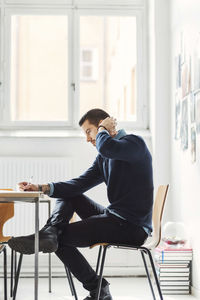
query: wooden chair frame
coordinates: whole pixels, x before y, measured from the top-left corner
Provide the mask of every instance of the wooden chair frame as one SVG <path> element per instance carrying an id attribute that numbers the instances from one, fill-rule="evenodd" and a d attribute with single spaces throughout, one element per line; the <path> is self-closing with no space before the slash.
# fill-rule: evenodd
<path id="1" fill-rule="evenodd" d="M 145 269 L 150 288 L 152 295 L 154 300 L 156 300 L 156 298 L 151 279 L 146 260 L 145 255 L 148 256 L 157 288 L 160 300 L 163 300 L 162 292 L 161 291 L 159 281 L 157 276 L 155 267 L 151 252 L 159 243 L 161 238 L 161 223 L 165 202 L 167 196 L 169 185 L 163 185 L 159 186 L 154 204 L 153 211 L 153 233 L 152 240 L 149 244 L 148 242 L 141 246 L 137 246 L 118 243 L 99 243 L 91 246 L 90 249 L 96 246 L 100 246 L 99 251 L 97 262 L 96 271 L 98 275 L 99 265 L 100 265 L 99 279 L 98 284 L 95 300 L 99 300 L 102 281 L 104 265 L 107 251 L 110 247 L 114 247 L 120 249 L 127 249 L 139 251 L 141 254 Z M 101 253 L 103 248 L 103 254 Z"/>

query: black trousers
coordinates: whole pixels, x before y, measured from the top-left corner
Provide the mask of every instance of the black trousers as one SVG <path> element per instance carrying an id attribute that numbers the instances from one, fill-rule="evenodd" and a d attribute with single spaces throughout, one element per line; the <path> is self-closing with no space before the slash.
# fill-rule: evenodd
<path id="1" fill-rule="evenodd" d="M 146 232 L 140 227 L 123 220 L 107 212 L 105 208 L 84 195 L 80 195 L 72 198 L 57 199 L 55 208 L 50 218 L 47 222 L 48 225 L 53 225 L 60 229 L 59 240 L 59 246 L 56 254 L 63 263 L 69 268 L 72 273 L 83 285 L 83 287 L 90 291 L 97 287 L 98 278 L 95 272 L 88 262 L 76 247 L 87 247 L 99 242 L 117 242 L 137 245 L 141 245 L 146 240 L 147 236 Z M 75 211 L 82 220 L 68 224 Z"/>

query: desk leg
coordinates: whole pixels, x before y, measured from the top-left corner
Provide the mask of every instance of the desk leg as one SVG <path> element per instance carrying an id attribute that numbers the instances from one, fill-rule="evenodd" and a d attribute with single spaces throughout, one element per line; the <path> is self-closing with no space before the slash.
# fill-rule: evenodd
<path id="1" fill-rule="evenodd" d="M 35 283 L 34 296 L 34 300 L 38 300 L 38 272 L 39 274 L 38 270 L 39 254 L 39 199 L 37 199 L 35 203 Z"/>
<path id="2" fill-rule="evenodd" d="M 52 274 L 51 269 L 51 253 L 49 253 L 49 292 L 50 294 L 52 290 L 51 289 Z M 51 213 L 51 200 L 49 200 L 48 203 L 48 216 L 50 219 Z"/>

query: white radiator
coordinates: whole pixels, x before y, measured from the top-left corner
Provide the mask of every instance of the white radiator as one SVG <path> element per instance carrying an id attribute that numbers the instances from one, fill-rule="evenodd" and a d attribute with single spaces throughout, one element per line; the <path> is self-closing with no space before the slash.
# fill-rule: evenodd
<path id="1" fill-rule="evenodd" d="M 32 183 L 44 183 L 68 180 L 72 178 L 72 159 L 65 157 L 0 157 L 0 188 L 9 188 L 16 189 L 16 184 L 21 181 L 28 181 L 33 176 Z M 25 234 L 31 234 L 34 230 L 34 204 L 26 203 L 28 204 L 20 203 L 15 204 L 15 216 L 6 223 L 4 227 L 4 235 L 11 235 L 15 236 Z M 47 204 L 40 204 L 40 228 L 44 225 L 48 217 L 48 213 Z M 52 200 L 52 209 L 54 205 L 54 200 Z"/>

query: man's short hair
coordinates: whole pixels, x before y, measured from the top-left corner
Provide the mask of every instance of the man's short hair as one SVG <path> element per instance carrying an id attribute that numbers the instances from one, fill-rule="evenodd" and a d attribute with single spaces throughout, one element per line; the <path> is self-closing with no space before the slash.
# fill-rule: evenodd
<path id="1" fill-rule="evenodd" d="M 88 112 L 83 115 L 79 122 L 79 126 L 82 126 L 85 121 L 87 120 L 92 124 L 96 126 L 98 126 L 98 125 L 100 121 L 100 120 L 104 120 L 106 118 L 111 116 L 108 113 L 101 109 L 95 108 L 96 109 L 92 109 L 88 111 Z"/>

